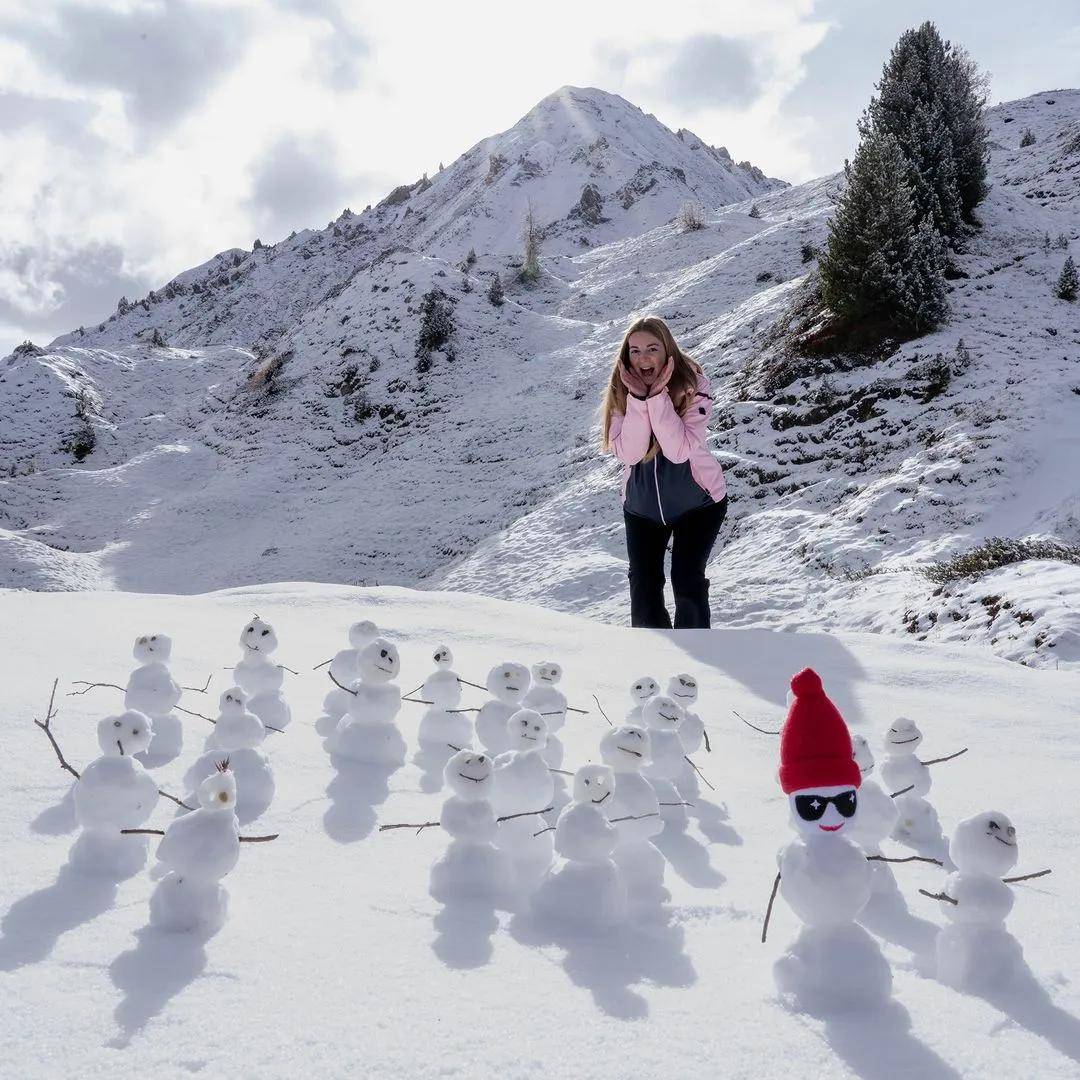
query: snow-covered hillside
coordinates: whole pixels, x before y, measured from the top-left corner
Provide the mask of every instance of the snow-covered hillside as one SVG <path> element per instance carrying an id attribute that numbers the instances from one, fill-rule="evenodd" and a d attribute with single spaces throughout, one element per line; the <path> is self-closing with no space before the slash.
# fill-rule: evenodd
<path id="1" fill-rule="evenodd" d="M 796 1072 L 823 1080 L 1074 1078 L 1080 1065 L 1077 822 L 1060 808 L 1076 774 L 1075 706 L 1080 686 L 1075 673 L 1035 671 L 969 650 L 863 633 L 782 632 L 760 629 L 651 633 L 482 597 L 439 592 L 278 583 L 194 596 L 105 593 L 5 593 L 2 601 L 4 796 L 0 806 L 0 988 L 5 1076 L 37 1077 L 322 1076 L 677 1078 L 706 1075 L 771 1080 Z M 381 786 L 333 767 L 314 728 L 328 680 L 312 668 L 344 644 L 344 627 L 372 617 L 401 649 L 403 690 L 427 676 L 435 644 L 450 644 L 458 672 L 474 681 L 506 658 L 563 662 L 569 704 L 588 708 L 562 729 L 568 767 L 593 759 L 604 724 L 591 695 L 614 717 L 625 710 L 632 675 L 697 674 L 713 750 L 699 761 L 718 790 L 697 799 L 688 831 L 659 837 L 671 898 L 613 933 L 581 935 L 518 910 L 439 904 L 428 894 L 428 872 L 448 843 L 439 828 L 378 833 L 378 824 L 437 819 L 442 801 L 412 759 Z M 1051 876 L 1017 885 L 1008 924 L 1025 956 L 1016 985 L 981 996 L 948 988 L 935 978 L 934 943 L 943 915 L 918 889 L 939 890 L 942 871 L 921 863 L 895 867 L 899 893 L 874 899 L 864 921 L 893 969 L 893 1001 L 884 1008 L 824 1019 L 784 1006 L 770 969 L 800 929 L 792 910 L 778 900 L 766 945 L 758 942 L 779 846 L 791 838 L 786 801 L 776 784 L 777 740 L 742 726 L 731 710 L 769 727 L 781 720 L 787 679 L 805 663 L 817 668 L 851 727 L 879 750 L 885 729 L 900 712 L 919 720 L 929 756 L 970 747 L 965 756 L 936 768 L 931 796 L 946 830 L 977 810 L 1000 809 L 1018 826 L 1019 874 L 1052 867 Z M 76 678 L 125 683 L 135 634 L 157 630 L 174 636 L 172 668 L 180 684 L 221 693 L 241 628 L 256 610 L 280 636 L 294 723 L 269 746 L 278 791 L 268 811 L 242 831 L 281 834 L 273 843 L 245 845 L 227 884 L 229 919 L 215 936 L 164 934 L 148 926 L 149 869 L 117 884 L 81 877 L 66 861 L 77 832 L 69 781 L 39 728 L 54 677 L 61 678 L 54 732 L 76 768 L 95 756 L 94 723 L 121 699 L 107 687 L 68 697 Z M 154 774 L 171 791 L 202 747 L 208 724 L 186 716 L 184 753 Z M 420 706 L 402 705 L 401 726 L 414 752 Z M 164 828 L 174 808 L 161 804 L 149 824 Z M 187 693 L 184 706 L 205 710 L 202 695 Z M 466 704 L 485 697 L 466 687 Z"/>
<path id="2" fill-rule="evenodd" d="M 483 142 L 409 195 L 269 249 L 229 254 L 181 278 L 185 288 L 56 344 L 40 354 L 18 353 L 0 365 L 0 396 L 15 421 L 0 432 L 0 583 L 18 587 L 191 591 L 284 578 L 411 585 L 486 593 L 623 623 L 627 618 L 625 555 L 615 463 L 597 454 L 596 405 L 624 326 L 636 314 L 659 312 L 710 374 L 720 400 L 713 446 L 727 467 L 732 508 L 711 568 L 714 625 L 867 629 L 989 644 L 1003 656 L 1037 665 L 1080 664 L 1080 566 L 1067 562 L 1025 562 L 940 586 L 914 570 L 1002 535 L 1080 543 L 1080 309 L 1051 295 L 1061 264 L 1080 236 L 1080 91 L 1044 93 L 991 110 L 990 192 L 951 282 L 952 320 L 936 333 L 868 357 L 813 348 L 806 304 L 807 250 L 822 247 L 839 175 L 788 188 L 660 124 L 613 95 L 564 87 L 508 132 Z M 416 369 L 420 297 L 436 284 L 446 293 L 457 331 L 426 373 Z M 512 280 L 526 194 L 546 228 L 542 281 L 528 289 Z M 567 209 L 594 182 L 605 221 L 583 230 Z M 654 160 L 675 168 L 624 207 L 626 185 Z M 683 234 L 671 219 L 688 196 L 706 206 L 706 228 Z M 507 283 L 507 304 L 495 309 L 485 295 L 494 271 Z M 172 347 L 132 343 L 155 328 Z M 470 245 L 479 257 L 465 275 L 459 265 Z M 491 173 L 490 154 L 509 162 Z M 1037 141 L 1019 148 L 1025 128 Z"/>

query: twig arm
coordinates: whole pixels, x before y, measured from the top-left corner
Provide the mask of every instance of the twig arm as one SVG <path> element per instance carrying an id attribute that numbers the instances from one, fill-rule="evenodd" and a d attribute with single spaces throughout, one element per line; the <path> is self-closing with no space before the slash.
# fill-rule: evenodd
<path id="1" fill-rule="evenodd" d="M 924 889 L 919 888 L 919 893 L 935 900 L 944 901 L 951 903 L 954 905 L 958 905 L 958 901 L 954 898 L 943 892 L 939 893 L 932 893 Z"/>
<path id="2" fill-rule="evenodd" d="M 913 855 L 902 858 L 893 858 L 882 855 L 868 855 L 866 861 L 880 861 L 888 863 L 906 863 L 916 861 L 930 863 L 939 866 L 943 865 L 942 861 L 936 858 Z"/>
<path id="3" fill-rule="evenodd" d="M 761 943 L 766 943 L 768 929 L 775 900 L 781 879 L 781 873 L 778 871 L 774 880 L 771 892 L 764 917 L 761 936 Z"/>
<path id="4" fill-rule="evenodd" d="M 1041 871 L 1029 874 L 1006 878 L 1001 879 L 1004 883 L 1009 884 L 1041 877 L 1048 875 L 1052 872 L 1051 869 L 1045 869 Z"/>
<path id="5" fill-rule="evenodd" d="M 58 676 L 54 681 L 50 697 L 45 722 L 34 719 L 34 724 L 43 730 L 51 743 L 59 762 L 61 768 L 67 771 L 77 779 L 81 779 L 81 774 L 65 760 L 55 736 L 51 731 L 51 720 L 55 717 L 54 706 L 55 694 L 59 680 Z"/>
<path id="6" fill-rule="evenodd" d="M 953 754 L 929 760 L 922 763 L 923 765 L 927 766 L 952 760 L 968 752 L 968 748 L 965 747 Z"/>

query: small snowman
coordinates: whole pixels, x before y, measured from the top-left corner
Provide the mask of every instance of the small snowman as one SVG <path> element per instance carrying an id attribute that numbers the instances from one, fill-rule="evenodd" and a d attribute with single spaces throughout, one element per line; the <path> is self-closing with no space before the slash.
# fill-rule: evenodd
<path id="1" fill-rule="evenodd" d="M 614 794 L 614 773 L 610 766 L 593 764 L 580 767 L 574 775 L 573 800 L 561 811 L 555 829 L 554 848 L 565 861 L 549 870 L 532 897 L 533 910 L 559 923 L 597 928 L 611 927 L 625 919 L 627 912 L 626 887 L 621 874 L 611 857 L 618 841 L 617 827 L 608 820 L 609 803 Z"/>
<path id="2" fill-rule="evenodd" d="M 851 734 L 854 759 L 860 771 L 862 781 L 858 793 L 858 812 L 850 826 L 850 834 L 867 855 L 881 856 L 881 844 L 893 834 L 899 815 L 894 801 L 870 775 L 875 766 L 875 760 L 866 737 L 860 734 Z M 873 893 L 889 891 L 896 887 L 895 878 L 889 863 L 875 860 L 872 864 Z"/>
<path id="3" fill-rule="evenodd" d="M 271 803 L 275 790 L 274 777 L 267 756 L 260 750 L 267 734 L 263 722 L 247 708 L 247 696 L 241 688 L 234 686 L 221 693 L 219 704 L 220 711 L 208 741 L 209 750 L 190 767 L 184 777 L 184 788 L 193 797 L 187 801 L 194 801 L 203 782 L 217 772 L 219 762 L 226 753 L 238 788 L 236 812 L 245 821 L 258 817 Z"/>
<path id="4" fill-rule="evenodd" d="M 654 786 L 641 774 L 650 757 L 650 737 L 647 729 L 639 725 L 625 724 L 611 729 L 602 738 L 599 746 L 602 761 L 613 769 L 614 792 L 608 817 L 617 827 L 617 843 L 612 855 L 624 878 L 630 904 L 645 905 L 670 899 L 670 895 L 663 885 L 665 858 L 651 841 L 665 827 Z"/>
<path id="5" fill-rule="evenodd" d="M 697 680 L 689 674 L 683 673 L 671 677 L 666 688 L 666 695 L 674 700 L 683 709 L 684 717 L 678 729 L 686 754 L 694 754 L 702 748 L 705 738 L 705 726 L 701 718 L 697 713 L 690 711 L 690 707 L 698 701 L 699 689 Z"/>
<path id="6" fill-rule="evenodd" d="M 167 635 L 158 633 L 138 636 L 133 647 L 133 655 L 138 664 L 129 677 L 125 693 L 125 709 L 137 711 L 149 717 L 153 728 L 153 735 L 148 746 L 139 753 L 144 763 L 150 760 L 158 762 L 170 760 L 180 753 L 183 743 L 183 731 L 180 719 L 173 711 L 182 696 L 182 689 L 172 677 L 168 665 L 171 655 L 172 641 Z"/>
<path id="7" fill-rule="evenodd" d="M 519 888 L 530 889 L 551 864 L 553 847 L 551 831 L 544 829 L 545 822 L 537 812 L 553 807 L 555 787 L 553 776 L 543 756 L 547 738 L 547 722 L 540 714 L 530 709 L 519 709 L 508 721 L 507 726 L 512 748 L 496 757 L 493 807 L 501 819 L 495 843 L 511 862 Z"/>
<path id="8" fill-rule="evenodd" d="M 650 760 L 644 767 L 643 773 L 655 790 L 661 809 L 662 821 L 676 829 L 686 828 L 688 818 L 684 802 L 675 782 L 685 782 L 685 774 L 689 769 L 679 731 L 684 715 L 680 706 L 670 696 L 657 694 L 647 699 L 643 706 L 642 718 L 650 736 Z"/>
<path id="9" fill-rule="evenodd" d="M 270 624 L 256 616 L 242 630 L 239 641 L 243 651 L 242 658 L 233 670 L 235 682 L 248 694 L 248 708 L 260 718 L 266 726 L 283 731 L 291 720 L 291 711 L 281 692 L 284 678 L 284 669 L 270 658 L 278 646 L 278 639 Z"/>
<path id="10" fill-rule="evenodd" d="M 936 811 L 926 798 L 932 783 L 929 765 L 937 763 L 940 759 L 925 763 L 915 756 L 923 737 L 922 733 L 913 720 L 900 716 L 888 727 L 884 739 L 886 757 L 881 766 L 882 781 L 896 797 L 895 801 L 899 817 L 892 834 L 894 839 L 914 845 L 924 845 L 941 839 L 942 831 Z"/>
<path id="11" fill-rule="evenodd" d="M 947 878 L 943 892 L 935 896 L 950 923 L 939 931 L 936 948 L 938 978 L 948 984 L 960 989 L 991 990 L 1008 981 L 1016 972 L 1022 962 L 1022 948 L 1005 928 L 1004 921 L 1012 909 L 1014 898 L 1009 882 L 1023 879 L 1002 877 L 1018 862 L 1017 831 L 1008 817 L 999 811 L 987 811 L 967 818 L 959 823 L 949 845 L 950 860 L 958 869 Z"/>
<path id="12" fill-rule="evenodd" d="M 648 700 L 659 693 L 660 687 L 656 679 L 649 676 L 641 676 L 631 684 L 629 691 L 633 705 L 626 715 L 625 722 L 629 724 L 638 725 L 643 724 L 643 707 Z"/>
<path id="13" fill-rule="evenodd" d="M 348 691 L 341 688 L 346 687 L 359 678 L 358 660 L 359 652 L 378 636 L 378 629 L 375 623 L 369 620 L 352 623 L 348 630 L 349 647 L 339 651 L 329 662 L 329 673 L 338 685 L 328 692 L 323 703 L 323 711 L 326 716 L 338 721 L 347 710 L 349 699 Z"/>
<path id="14" fill-rule="evenodd" d="M 454 712 L 461 702 L 461 685 L 459 677 L 452 669 L 453 658 L 449 647 L 441 645 L 435 651 L 433 657 L 436 668 L 424 681 L 420 690 L 421 699 L 432 703 L 421 718 L 418 730 L 418 740 L 422 746 L 431 746 L 441 749 L 451 746 L 460 749 L 471 746 L 473 726 L 466 713 Z"/>
<path id="15" fill-rule="evenodd" d="M 521 704 L 525 707 L 533 709 L 543 715 L 548 724 L 549 734 L 549 751 L 552 744 L 552 738 L 565 725 L 567 709 L 567 698 L 557 687 L 563 676 L 563 669 L 557 662 L 549 661 L 534 664 L 531 669 L 532 683 Z M 561 765 L 561 752 L 559 764 L 554 764 L 549 753 L 549 763 L 554 767 Z"/>
<path id="16" fill-rule="evenodd" d="M 405 763 L 406 743 L 394 721 L 401 704 L 400 688 L 393 682 L 400 670 L 400 658 L 396 646 L 382 638 L 376 638 L 361 650 L 358 662 L 360 677 L 350 685 L 349 709 L 326 740 L 326 747 L 332 755 L 359 762 L 396 767 Z"/>
<path id="17" fill-rule="evenodd" d="M 486 682 L 486 688 L 494 698 L 482 706 L 476 718 L 475 731 L 477 742 L 491 755 L 499 754 L 510 748 L 510 740 L 506 725 L 510 716 L 522 706 L 522 701 L 530 687 L 531 677 L 528 668 L 517 662 L 505 662 L 489 670 Z"/>
<path id="18" fill-rule="evenodd" d="M 791 821 L 799 835 L 778 853 L 780 893 L 804 925 L 796 940 L 773 965 L 777 987 L 811 1013 L 881 1005 L 891 996 L 892 973 L 876 942 L 856 921 L 872 894 L 872 869 L 863 851 L 852 839 L 862 780 L 846 724 L 827 694 L 817 673 L 807 667 L 790 681 L 794 698 L 781 734 L 779 781 L 789 800 Z"/>
<path id="19" fill-rule="evenodd" d="M 110 877 L 127 877 L 141 869 L 147 858 L 146 838 L 122 836 L 120 829 L 137 828 L 149 819 L 159 800 L 158 785 L 135 756 L 146 749 L 152 739 L 152 724 L 147 716 L 135 710 L 128 710 L 118 715 L 105 717 L 98 723 L 97 734 L 102 755 L 86 766 L 74 788 L 75 812 L 82 831 L 71 851 L 70 860 L 73 867 L 85 873 Z"/>
<path id="20" fill-rule="evenodd" d="M 511 870 L 505 857 L 494 845 L 498 828 L 491 802 L 495 783 L 492 757 L 481 752 L 465 749 L 454 754 L 447 763 L 444 772 L 444 783 L 451 793 L 443 805 L 439 824 L 451 835 L 451 841 L 443 855 L 432 865 L 429 882 L 431 897 L 443 903 L 450 904 L 463 899 L 496 898 L 505 895 L 511 887 Z"/>
<path id="21" fill-rule="evenodd" d="M 214 774 L 201 782 L 198 794 L 200 808 L 170 822 L 158 846 L 156 859 L 168 872 L 159 881 L 150 899 L 150 924 L 162 930 L 215 932 L 223 923 L 227 913 L 228 895 L 220 881 L 236 866 L 240 850 L 239 827 L 235 811 L 237 786 L 227 758 L 219 762 Z"/>

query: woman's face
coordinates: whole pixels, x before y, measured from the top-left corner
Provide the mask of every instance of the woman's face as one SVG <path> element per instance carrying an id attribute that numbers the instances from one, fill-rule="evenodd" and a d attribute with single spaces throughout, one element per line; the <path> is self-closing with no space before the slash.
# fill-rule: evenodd
<path id="1" fill-rule="evenodd" d="M 646 331 L 636 331 L 629 336 L 629 359 L 631 370 L 641 378 L 648 387 L 656 379 L 664 367 L 667 359 L 661 339 Z"/>

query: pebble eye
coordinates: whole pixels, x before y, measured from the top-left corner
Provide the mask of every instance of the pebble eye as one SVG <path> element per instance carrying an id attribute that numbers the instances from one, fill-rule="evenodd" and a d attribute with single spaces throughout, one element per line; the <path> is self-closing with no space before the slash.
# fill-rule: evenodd
<path id="1" fill-rule="evenodd" d="M 115 721 L 114 722 L 114 727 L 119 729 L 122 725 L 121 721 L 117 720 Z"/>
<path id="2" fill-rule="evenodd" d="M 219 793 L 218 797 L 219 801 L 224 802 L 222 803 L 228 802 L 228 794 L 224 791 Z"/>
<path id="3" fill-rule="evenodd" d="M 380 651 L 380 657 L 385 658 L 388 656 L 387 650 L 384 649 Z"/>
<path id="4" fill-rule="evenodd" d="M 1000 825 L 996 821 L 992 820 L 989 823 L 989 827 L 994 830 L 1000 831 Z"/>
<path id="5" fill-rule="evenodd" d="M 261 636 L 267 636 L 269 633 L 269 629 L 264 629 L 262 632 Z"/>

